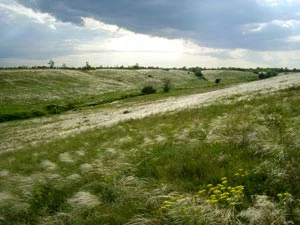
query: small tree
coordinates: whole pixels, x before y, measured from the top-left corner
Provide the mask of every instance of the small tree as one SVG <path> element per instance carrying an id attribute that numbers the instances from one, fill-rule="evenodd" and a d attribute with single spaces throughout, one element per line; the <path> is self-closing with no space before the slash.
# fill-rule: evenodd
<path id="1" fill-rule="evenodd" d="M 258 75 L 258 78 L 261 79 L 265 79 L 266 77 L 266 75 L 262 72 L 261 71 Z"/>
<path id="2" fill-rule="evenodd" d="M 163 81 L 163 92 L 169 92 L 171 83 L 170 79 L 166 78 L 165 78 L 161 81 Z"/>
<path id="3" fill-rule="evenodd" d="M 91 69 L 91 66 L 87 60 L 86 65 L 84 68 L 87 69 Z"/>
<path id="4" fill-rule="evenodd" d="M 203 78 L 203 75 L 201 70 L 197 70 L 195 73 L 195 77 L 196 76 L 200 78 Z"/>
<path id="5" fill-rule="evenodd" d="M 53 68 L 55 63 L 54 62 L 51 58 L 48 63 L 51 69 L 52 68 Z"/>
<path id="6" fill-rule="evenodd" d="M 138 63 L 136 63 L 133 67 L 132 65 L 132 69 L 139 69 L 140 68 Z"/>

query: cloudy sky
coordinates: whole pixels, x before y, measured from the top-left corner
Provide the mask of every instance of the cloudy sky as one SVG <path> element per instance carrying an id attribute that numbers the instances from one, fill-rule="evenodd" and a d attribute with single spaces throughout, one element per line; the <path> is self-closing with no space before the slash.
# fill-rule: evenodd
<path id="1" fill-rule="evenodd" d="M 50 0 L 0 0 L 0 66 L 35 65 L 46 65 L 50 58 L 54 60 L 56 66 L 60 66 L 64 63 L 70 66 L 84 66 L 87 61 L 93 66 L 133 65 L 137 63 L 144 66 L 157 66 L 172 67 L 191 66 L 214 67 L 230 66 L 239 67 L 279 67 L 300 68 L 300 0 Z"/>

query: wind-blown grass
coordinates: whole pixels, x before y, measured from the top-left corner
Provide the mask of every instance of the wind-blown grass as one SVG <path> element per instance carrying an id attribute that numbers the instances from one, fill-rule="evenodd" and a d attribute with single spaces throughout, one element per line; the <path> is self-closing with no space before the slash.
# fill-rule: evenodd
<path id="1" fill-rule="evenodd" d="M 274 93 L 261 95 L 245 100 L 230 99 L 227 103 L 217 102 L 210 106 L 148 117 L 140 120 L 133 120 L 120 123 L 115 126 L 88 131 L 76 136 L 4 154 L 0 158 L 1 167 L 0 176 L 0 221 L 6 224 L 225 224 L 286 224 L 291 221 L 299 225 L 300 173 L 299 163 L 300 157 L 300 144 L 299 140 L 300 110 L 298 106 L 300 93 L 300 88 L 296 87 Z M 235 198 L 234 191 L 239 194 L 238 200 L 224 203 L 220 200 L 223 193 L 230 191 L 228 197 Z M 220 188 L 225 176 L 228 184 L 223 184 L 224 191 Z M 213 188 L 216 193 L 210 193 L 208 187 Z M 201 190 L 205 190 L 206 194 L 200 194 Z"/>

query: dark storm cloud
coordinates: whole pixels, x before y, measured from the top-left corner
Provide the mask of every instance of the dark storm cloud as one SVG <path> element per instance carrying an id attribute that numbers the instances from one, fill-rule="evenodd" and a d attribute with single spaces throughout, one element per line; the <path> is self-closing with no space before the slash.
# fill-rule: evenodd
<path id="1" fill-rule="evenodd" d="M 171 38 L 181 38 L 192 39 L 197 43 L 208 47 L 223 48 L 246 48 L 260 50 L 266 50 L 285 49 L 283 43 L 290 33 L 294 33 L 298 34 L 300 30 L 299 26 L 286 29 L 279 27 L 271 27 L 263 32 L 243 33 L 243 29 L 247 24 L 266 23 L 275 20 L 286 20 L 296 17 L 298 3 L 290 4 L 284 4 L 279 7 L 268 6 L 261 4 L 254 0 L 184 0 L 145 0 L 141 1 L 125 0 L 63 0 L 54 0 L 50 1 L 46 0 L 19 0 L 19 2 L 34 9 L 49 13 L 62 21 L 78 24 L 82 23 L 81 17 L 91 17 L 110 24 L 115 24 L 119 26 L 135 32 Z M 290 48 L 298 47 L 295 45 L 290 43 Z"/>

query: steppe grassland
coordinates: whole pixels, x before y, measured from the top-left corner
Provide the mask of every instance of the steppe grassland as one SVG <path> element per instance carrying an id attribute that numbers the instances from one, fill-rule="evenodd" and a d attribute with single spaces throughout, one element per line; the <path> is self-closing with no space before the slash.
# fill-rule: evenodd
<path id="1" fill-rule="evenodd" d="M 161 92 L 163 83 L 162 79 L 169 79 L 171 83 L 171 92 L 165 95 L 153 95 L 137 99 L 140 101 L 151 100 L 161 98 L 172 95 L 181 95 L 189 93 L 195 93 L 221 87 L 214 84 L 214 82 L 205 81 L 196 77 L 193 73 L 185 71 L 175 70 L 166 71 L 164 70 L 117 70 L 107 69 L 87 71 L 71 70 L 60 70 L 0 70 L 0 90 L 1 88 L 0 101 L 1 106 L 0 113 L 0 121 L 5 121 L 28 118 L 62 112 L 67 110 L 76 109 L 91 105 L 100 105 L 118 100 L 130 99 L 139 95 L 142 88 L 147 85 L 152 86 Z M 239 82 L 245 82 L 249 80 L 245 73 L 240 72 L 240 78 Z M 234 79 L 223 79 L 227 83 L 237 82 Z M 257 79 L 256 75 L 252 74 L 252 79 Z"/>
<path id="2" fill-rule="evenodd" d="M 180 71 L 170 72 L 171 75 L 163 75 L 169 73 L 164 71 L 158 71 L 144 70 L 140 71 L 130 70 L 99 70 L 88 72 L 83 72 L 76 70 L 2 70 L 0 78 L 1 80 L 1 103 L 8 109 L 14 104 L 22 109 L 47 102 L 60 103 L 66 101 L 86 101 L 90 98 L 96 97 L 107 93 L 114 92 L 139 91 L 145 85 L 149 83 L 158 84 L 163 77 L 171 77 L 171 79 L 175 79 L 174 86 L 183 86 L 187 84 L 192 84 L 198 80 L 195 76 L 189 75 L 185 72 Z M 5 112 L 5 109 L 0 110 Z"/>
<path id="3" fill-rule="evenodd" d="M 0 160 L 1 166 L 0 219 L 6 224 L 163 224 L 285 224 L 290 221 L 299 224 L 299 185 L 300 135 L 299 131 L 300 119 L 299 99 L 300 89 L 296 87 L 274 93 L 254 96 L 245 100 L 230 99 L 230 104 L 218 102 L 210 106 L 148 117 L 144 119 L 127 121 L 111 127 L 92 130 L 76 136 L 2 155 Z M 232 201 L 224 202 L 217 193 L 222 187 L 236 191 L 235 195 L 231 194 Z M 211 193 L 209 188 L 215 188 L 216 194 Z M 229 185 L 222 184 L 226 180 Z"/>
<path id="4" fill-rule="evenodd" d="M 107 121 L 117 121 L 121 118 L 127 117 L 121 112 L 131 112 L 128 117 L 139 117 L 145 113 L 153 112 L 170 108 L 174 106 L 178 107 L 190 104 L 192 99 L 188 96 L 181 104 L 169 102 L 178 99 L 176 96 L 185 95 L 192 93 L 200 93 L 222 88 L 228 87 L 228 85 L 216 85 L 214 81 L 210 82 L 206 80 L 197 78 L 193 84 L 189 84 L 189 79 L 195 79 L 194 75 L 188 72 L 181 76 L 175 73 L 184 73 L 181 71 L 142 70 L 131 71 L 131 74 L 138 73 L 155 80 L 161 85 L 163 79 L 172 79 L 171 90 L 167 93 L 158 92 L 158 94 L 152 95 L 140 96 L 124 95 L 124 92 L 108 93 L 102 94 L 99 98 L 87 99 L 79 105 L 69 107 L 67 103 L 65 107 L 55 104 L 46 104 L 45 109 L 49 107 L 51 114 L 63 114 L 60 116 L 50 116 L 33 120 L 17 121 L 16 119 L 24 118 L 24 114 L 15 115 L 13 109 L 15 102 L 10 102 L 13 104 L 6 106 L 11 110 L 11 114 L 5 115 L 1 118 L 15 120 L 13 123 L 0 123 L 0 129 L 7 131 L 0 133 L 0 144 L 1 152 L 14 150 L 14 148 L 19 148 L 25 145 L 51 140 L 55 137 L 63 137 L 71 133 L 77 133 L 101 125 Z M 231 83 L 248 81 L 250 76 L 248 72 L 239 72 L 236 77 L 227 75 L 223 77 L 223 73 L 228 74 L 228 71 L 213 71 L 221 77 L 223 82 Z M 99 71 L 88 71 L 102 77 L 98 82 L 109 79 L 103 76 L 108 74 L 111 79 L 119 79 L 120 71 L 112 70 L 107 74 L 107 70 Z M 160 106 L 155 105 L 155 100 L 161 100 L 170 96 L 176 97 L 167 99 L 165 103 Z M 25 116 L 33 117 L 42 116 L 36 112 L 40 112 L 30 110 Z M 130 80 L 130 75 L 122 77 L 124 84 L 126 79 Z M 198 97 L 198 100 L 210 98 L 206 93 L 206 96 Z M 29 85 L 24 84 L 23 89 L 31 90 Z M 225 95 L 234 93 L 234 90 L 226 91 Z M 69 110 L 73 108 L 73 112 L 63 113 L 65 109 Z M 102 101 L 98 102 L 100 98 L 107 98 L 108 101 Z M 255 74 L 251 74 L 253 80 L 258 78 Z M 139 108 L 139 104 L 148 104 L 144 107 Z M 214 98 L 217 93 L 209 95 Z M 30 103 L 25 108 L 30 109 Z M 206 78 L 213 76 L 213 72 Z M 114 101 L 113 104 L 106 104 L 112 101 Z M 153 102 L 154 104 L 149 105 L 149 101 Z M 107 112 L 110 108 L 114 111 Z M 73 91 L 66 88 L 66 91 Z M 250 84 L 250 88 L 255 85 Z M 52 76 L 47 78 L 51 80 Z M 117 75 L 112 72 L 116 71 Z M 39 75 L 33 74 L 34 77 Z M 236 91 L 241 92 L 238 88 Z M 39 72 L 43 73 L 43 69 Z M 151 84 L 156 88 L 155 84 Z M 6 93 L 12 95 L 14 93 Z M 54 71 L 59 72 L 59 69 Z M 162 78 L 155 73 L 158 73 Z"/>
<path id="5" fill-rule="evenodd" d="M 229 70 L 205 70 L 204 69 L 203 74 L 207 80 L 214 82 L 217 79 L 222 79 L 222 83 L 225 84 L 234 83 L 238 83 L 242 81 L 252 81 L 256 79 L 257 75 L 254 74 L 250 72 L 233 71 Z"/>

